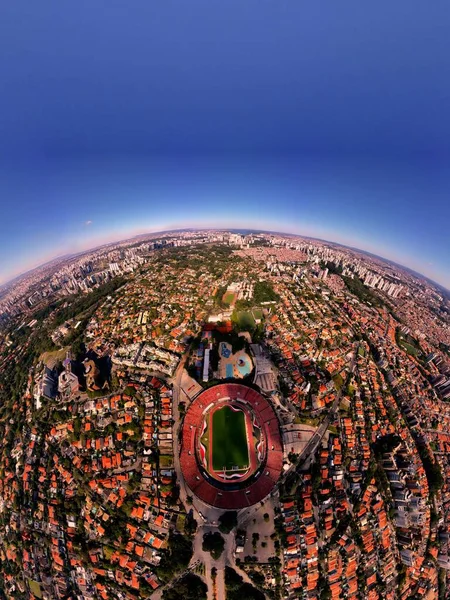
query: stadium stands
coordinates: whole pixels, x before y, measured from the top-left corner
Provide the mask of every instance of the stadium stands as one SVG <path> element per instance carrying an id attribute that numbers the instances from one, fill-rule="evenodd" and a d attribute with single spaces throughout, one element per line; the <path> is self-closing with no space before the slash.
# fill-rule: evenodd
<path id="1" fill-rule="evenodd" d="M 195 495 L 207 504 L 225 509 L 238 509 L 253 505 L 267 496 L 276 484 L 281 473 L 283 461 L 283 450 L 279 425 L 275 412 L 268 400 L 251 388 L 238 384 L 228 384 L 224 383 L 210 388 L 201 393 L 191 404 L 186 413 L 183 426 L 180 461 L 185 482 Z M 265 458 L 261 467 L 244 482 L 219 482 L 206 472 L 200 464 L 198 454 L 198 437 L 201 432 L 204 414 L 212 405 L 225 400 L 247 403 L 256 415 L 265 439 Z"/>

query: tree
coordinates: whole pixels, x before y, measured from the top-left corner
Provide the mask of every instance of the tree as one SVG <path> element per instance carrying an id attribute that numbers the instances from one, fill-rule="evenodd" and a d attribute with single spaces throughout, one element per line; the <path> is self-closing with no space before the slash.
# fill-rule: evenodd
<path id="1" fill-rule="evenodd" d="M 83 359 L 86 353 L 86 347 L 81 337 L 79 337 L 75 339 L 76 340 L 72 343 L 71 350 L 72 354 L 75 359 L 75 360 L 80 361 Z"/>
<path id="2" fill-rule="evenodd" d="M 274 290 L 272 286 L 269 282 L 265 281 L 259 281 L 255 283 L 253 301 L 254 299 L 255 304 L 259 304 L 263 302 L 271 302 L 279 300 L 279 296 Z"/>
<path id="3" fill-rule="evenodd" d="M 189 539 L 182 535 L 172 532 L 170 532 L 168 540 L 168 548 L 159 565 L 156 569 L 158 577 L 164 582 L 170 581 L 175 573 L 186 568 L 193 554 L 192 548 L 192 544 Z"/>
<path id="4" fill-rule="evenodd" d="M 231 568 L 227 566 L 225 568 L 225 584 L 227 592 L 227 600 L 241 600 L 245 598 L 245 600 L 264 600 L 264 594 L 250 584 L 244 583 L 242 577 Z"/>
<path id="5" fill-rule="evenodd" d="M 255 532 L 252 535 L 252 544 L 254 553 L 256 550 L 258 540 L 259 542 L 260 537 L 259 533 Z"/>
<path id="6" fill-rule="evenodd" d="M 194 535 L 197 529 L 198 525 L 197 521 L 194 518 L 188 514 L 185 521 L 184 532 L 185 530 L 186 535 L 190 536 Z"/>
<path id="7" fill-rule="evenodd" d="M 248 572 L 250 578 L 254 581 L 257 586 L 262 587 L 263 587 L 264 583 L 265 583 L 265 579 L 264 575 L 260 572 L 253 569 Z"/>
<path id="8" fill-rule="evenodd" d="M 206 600 L 207 596 L 207 585 L 196 575 L 192 573 L 188 573 L 178 580 L 174 586 L 164 591 L 163 596 L 163 600 Z"/>
<path id="9" fill-rule="evenodd" d="M 225 542 L 223 537 L 217 532 L 210 532 L 204 534 L 202 547 L 203 551 L 208 551 L 211 555 L 214 560 L 218 560 L 223 553 L 224 547 Z"/>
<path id="10" fill-rule="evenodd" d="M 219 517 L 219 529 L 222 533 L 227 534 L 231 532 L 233 528 L 237 526 L 237 511 L 228 511 L 224 513 Z"/>

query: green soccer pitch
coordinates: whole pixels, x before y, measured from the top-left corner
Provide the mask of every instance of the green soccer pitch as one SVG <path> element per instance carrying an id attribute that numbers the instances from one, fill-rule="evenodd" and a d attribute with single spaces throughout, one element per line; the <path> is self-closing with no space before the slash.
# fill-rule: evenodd
<path id="1" fill-rule="evenodd" d="M 215 411 L 212 416 L 212 430 L 213 434 L 212 443 L 212 459 L 214 471 L 232 470 L 233 466 L 242 469 L 247 468 L 249 464 L 249 453 L 246 434 L 245 414 L 241 411 L 236 412 L 227 405 Z"/>

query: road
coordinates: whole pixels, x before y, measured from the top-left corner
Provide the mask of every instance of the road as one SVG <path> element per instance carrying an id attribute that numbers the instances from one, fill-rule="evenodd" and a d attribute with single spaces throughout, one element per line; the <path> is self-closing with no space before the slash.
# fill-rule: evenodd
<path id="1" fill-rule="evenodd" d="M 190 400 L 181 387 L 181 379 L 184 367 L 189 355 L 189 348 L 183 356 L 171 381 L 173 388 L 173 417 L 174 421 L 173 432 L 173 442 L 174 464 L 180 489 L 180 498 L 186 508 L 192 508 L 194 517 L 198 524 L 198 530 L 194 539 L 193 556 L 188 568 L 193 569 L 200 563 L 205 564 L 205 573 L 203 578 L 208 586 L 208 600 L 226 600 L 224 578 L 225 566 L 230 566 L 248 583 L 252 583 L 247 574 L 236 565 L 234 553 L 234 532 L 224 536 L 225 542 L 224 552 L 218 561 L 214 561 L 209 553 L 202 550 L 203 535 L 210 531 L 217 531 L 218 518 L 223 511 L 205 505 L 194 496 L 192 505 L 187 503 L 187 497 L 192 495 L 186 485 L 181 471 L 180 460 L 180 443 L 179 438 L 181 421 L 178 402 L 186 400 L 189 404 Z M 298 464 L 295 468 L 299 471 L 310 466 L 316 452 L 339 406 L 345 388 L 345 384 L 337 394 L 328 414 L 313 435 L 305 447 Z M 350 373 L 353 373 L 359 345 L 356 345 L 350 364 Z M 248 510 L 247 515 L 241 514 L 240 517 L 245 521 L 249 519 L 252 513 L 260 508 L 259 504 L 252 510 Z M 214 566 L 217 570 L 215 586 L 210 572 Z M 162 589 L 155 597 L 160 598 L 162 594 Z"/>
<path id="2" fill-rule="evenodd" d="M 203 563 L 205 567 L 205 573 L 204 577 L 208 587 L 208 591 L 207 600 L 220 600 L 226 598 L 225 589 L 225 582 L 224 578 L 226 561 L 226 548 L 229 542 L 228 536 L 224 536 L 226 546 L 221 556 L 217 561 L 212 558 L 209 552 L 203 551 L 202 547 L 203 537 L 206 533 L 218 531 L 217 529 L 207 525 L 203 525 L 198 528 L 194 542 L 194 553 L 191 561 L 190 566 L 199 562 Z M 215 585 L 213 584 L 212 571 L 213 566 L 216 568 L 216 574 Z"/>
<path id="3" fill-rule="evenodd" d="M 346 386 L 345 383 L 338 392 L 328 414 L 322 422 L 305 447 L 296 467 L 297 472 L 308 469 L 313 461 L 317 450 L 331 422 L 334 418 Z M 359 346 L 359 344 L 357 344 L 350 362 L 349 374 L 354 372 Z M 292 467 L 285 473 L 287 474 L 291 471 Z"/>
<path id="4" fill-rule="evenodd" d="M 193 543 L 193 555 L 189 567 L 192 571 L 200 563 L 205 564 L 205 573 L 202 577 L 208 586 L 208 600 L 225 600 L 226 596 L 225 587 L 225 566 L 230 566 L 242 577 L 245 582 L 252 584 L 251 580 L 245 572 L 236 565 L 234 553 L 235 547 L 235 538 L 234 533 L 223 535 L 225 542 L 225 547 L 222 555 L 217 561 L 213 560 L 209 552 L 204 552 L 202 548 L 203 535 L 208 532 L 217 530 L 219 517 L 224 511 L 206 505 L 193 495 L 185 484 L 180 464 L 180 441 L 179 437 L 182 418 L 179 411 L 179 402 L 186 400 L 187 405 L 191 401 L 180 385 L 184 367 L 189 355 L 189 348 L 182 357 L 175 373 L 171 381 L 173 388 L 173 417 L 174 421 L 173 432 L 173 443 L 174 465 L 180 490 L 180 499 L 188 510 L 192 509 L 194 517 L 199 525 Z M 211 574 L 213 566 L 217 571 L 215 585 Z M 193 497 L 193 504 L 187 504 L 187 496 Z M 155 594 L 155 598 L 162 598 L 162 591 L 158 590 L 160 594 Z"/>
<path id="5" fill-rule="evenodd" d="M 173 377 L 171 381 L 173 390 L 172 407 L 172 412 L 174 421 L 173 430 L 173 445 L 174 465 L 180 490 L 180 498 L 184 506 L 189 509 L 192 508 L 196 521 L 201 523 L 201 518 L 198 509 L 193 505 L 187 504 L 187 496 L 192 495 L 185 483 L 180 464 L 180 433 L 181 421 L 179 409 L 179 403 L 185 394 L 181 387 L 180 383 L 184 367 L 189 356 L 190 348 L 188 348 L 182 357 Z M 189 399 L 186 395 L 186 400 L 189 401 Z"/>
<path id="6" fill-rule="evenodd" d="M 198 498 L 194 496 L 185 483 L 180 464 L 180 431 L 182 419 L 179 410 L 179 402 L 185 400 L 187 405 L 191 402 L 191 400 L 180 385 L 184 367 L 189 355 L 188 349 L 183 356 L 171 381 L 173 388 L 173 417 L 174 421 L 173 432 L 173 444 L 174 466 L 177 476 L 177 480 L 180 487 L 180 498 L 184 505 L 188 510 L 192 509 L 194 517 L 199 525 L 206 524 L 217 527 L 218 519 L 223 512 L 222 510 L 211 507 L 204 503 Z M 193 500 L 192 505 L 186 502 L 189 495 Z"/>

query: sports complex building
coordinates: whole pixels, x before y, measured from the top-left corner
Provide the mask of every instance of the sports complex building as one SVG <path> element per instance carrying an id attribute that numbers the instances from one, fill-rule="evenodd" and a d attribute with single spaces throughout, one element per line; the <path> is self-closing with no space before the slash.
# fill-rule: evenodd
<path id="1" fill-rule="evenodd" d="M 264 499 L 271 491 L 279 478 L 282 469 L 283 453 L 282 442 L 278 419 L 272 406 L 263 396 L 253 389 L 239 384 L 220 384 L 200 393 L 191 403 L 186 413 L 183 425 L 180 461 L 185 482 L 195 495 L 208 505 L 226 509 L 238 509 L 250 506 Z"/>

